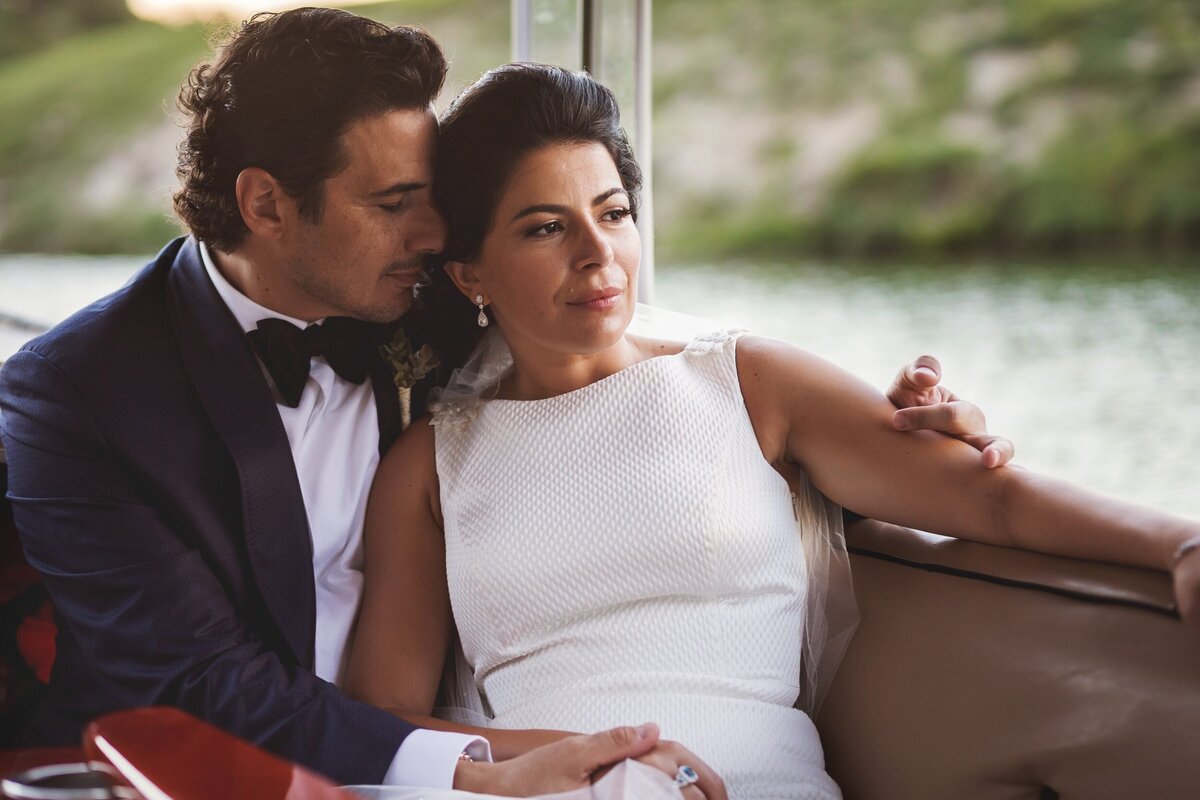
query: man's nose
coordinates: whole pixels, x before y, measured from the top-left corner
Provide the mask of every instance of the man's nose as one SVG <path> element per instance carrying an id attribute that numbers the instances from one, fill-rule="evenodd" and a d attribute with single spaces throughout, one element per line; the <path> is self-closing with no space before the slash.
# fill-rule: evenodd
<path id="1" fill-rule="evenodd" d="M 431 254 L 440 252 L 445 248 L 447 233 L 447 227 L 445 219 L 441 212 L 434 203 L 428 202 L 422 209 L 414 233 L 410 239 L 409 249 L 413 251 Z"/>

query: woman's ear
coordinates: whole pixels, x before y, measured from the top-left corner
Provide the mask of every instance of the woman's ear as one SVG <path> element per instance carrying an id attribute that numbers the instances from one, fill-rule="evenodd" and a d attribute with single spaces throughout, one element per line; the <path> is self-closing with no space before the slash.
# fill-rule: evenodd
<path id="1" fill-rule="evenodd" d="M 459 290 L 465 296 L 474 304 L 478 295 L 483 295 L 485 304 L 489 302 L 478 275 L 478 268 L 473 262 L 447 261 L 443 267 Z"/>
<path id="2" fill-rule="evenodd" d="M 275 178 L 264 169 L 257 167 L 250 167 L 240 171 L 235 184 L 235 195 L 242 218 L 247 227 L 255 234 L 270 239 L 278 239 L 285 228 L 285 217 L 290 209 L 295 203 L 283 190 Z"/>

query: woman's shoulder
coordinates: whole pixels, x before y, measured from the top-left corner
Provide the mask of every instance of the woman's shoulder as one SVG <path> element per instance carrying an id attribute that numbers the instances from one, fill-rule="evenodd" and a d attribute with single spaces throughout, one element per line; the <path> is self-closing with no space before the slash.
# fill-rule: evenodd
<path id="1" fill-rule="evenodd" d="M 380 463 L 379 474 L 386 475 L 402 471 L 412 474 L 420 474 L 422 466 L 427 463 L 432 471 L 434 466 L 435 433 L 432 412 L 411 423 L 390 447 Z"/>
<path id="2" fill-rule="evenodd" d="M 790 436 L 806 426 L 834 424 L 848 410 L 859 407 L 862 400 L 878 394 L 861 380 L 829 361 L 802 347 L 772 338 L 746 335 L 738 341 L 736 356 L 738 378 L 743 400 L 760 438 L 771 443 L 776 454 L 781 453 L 780 447 Z M 764 454 L 769 448 L 764 443 Z"/>
<path id="3" fill-rule="evenodd" d="M 839 368 L 812 352 L 792 343 L 764 336 L 746 334 L 739 337 L 736 342 L 736 355 L 739 374 L 743 379 L 768 380 L 775 384 L 782 380 L 790 382 L 818 377 L 820 373 L 832 370 L 840 372 Z"/>

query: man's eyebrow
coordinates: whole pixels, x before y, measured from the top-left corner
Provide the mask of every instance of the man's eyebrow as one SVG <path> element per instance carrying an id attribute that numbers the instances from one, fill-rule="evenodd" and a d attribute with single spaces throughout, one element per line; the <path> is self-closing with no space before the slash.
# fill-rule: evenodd
<path id="1" fill-rule="evenodd" d="M 374 198 L 414 191 L 426 188 L 428 184 L 424 182 L 400 182 L 369 194 L 369 196 Z"/>
<path id="2" fill-rule="evenodd" d="M 569 210 L 566 206 L 554 204 L 537 204 L 523 209 L 513 216 L 509 223 L 514 222 L 526 216 L 537 213 L 547 213 L 558 214 L 565 213 Z M 593 206 L 600 205 L 616 194 L 627 194 L 623 187 L 614 187 L 596 196 L 592 201 Z"/>

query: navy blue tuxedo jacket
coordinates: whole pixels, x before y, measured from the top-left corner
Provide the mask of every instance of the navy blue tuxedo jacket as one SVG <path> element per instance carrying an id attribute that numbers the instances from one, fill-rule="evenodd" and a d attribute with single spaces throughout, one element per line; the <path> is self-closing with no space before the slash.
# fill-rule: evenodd
<path id="1" fill-rule="evenodd" d="M 312 673 L 315 615 L 310 533 L 291 451 L 269 387 L 240 328 L 207 277 L 194 239 L 175 239 L 124 288 L 79 312 L 14 355 L 0 370 L 0 432 L 8 452 L 9 494 L 28 561 L 43 574 L 59 623 L 56 657 L 48 698 L 31 724 L 26 742 L 76 744 L 87 721 L 108 711 L 157 704 L 176 706 L 342 783 L 379 783 L 411 726 L 379 709 L 352 700 Z M 399 411 L 389 369 L 380 361 L 371 372 L 380 414 L 381 450 L 399 433 Z"/>

